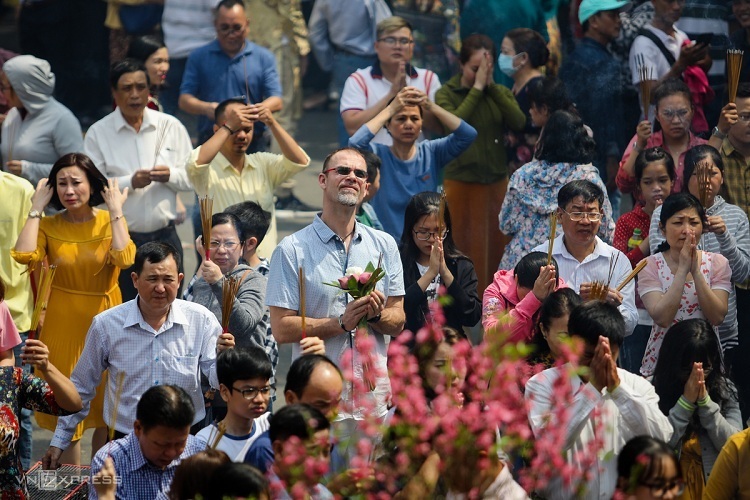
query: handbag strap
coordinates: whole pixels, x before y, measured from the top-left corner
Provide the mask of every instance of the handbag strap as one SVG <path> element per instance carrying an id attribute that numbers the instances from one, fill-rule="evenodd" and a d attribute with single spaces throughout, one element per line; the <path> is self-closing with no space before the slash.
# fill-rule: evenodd
<path id="1" fill-rule="evenodd" d="M 652 31 L 644 27 L 638 33 L 639 36 L 643 36 L 647 38 L 652 41 L 664 56 L 671 67 L 675 64 L 676 60 L 674 56 L 667 48 L 659 37 Z"/>

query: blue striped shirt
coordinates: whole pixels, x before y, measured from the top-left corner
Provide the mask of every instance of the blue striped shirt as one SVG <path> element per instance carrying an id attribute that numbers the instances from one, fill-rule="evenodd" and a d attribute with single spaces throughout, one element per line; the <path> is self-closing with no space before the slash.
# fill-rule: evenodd
<path id="1" fill-rule="evenodd" d="M 266 305 L 299 311 L 299 291 L 298 270 L 300 266 L 304 267 L 306 279 L 306 316 L 312 318 L 331 318 L 343 314 L 347 303 L 351 300 L 351 296 L 323 283 L 335 281 L 344 275 L 347 268 L 354 266 L 365 268 L 369 262 L 376 266 L 382 252 L 385 275 L 375 287 L 387 297 L 404 296 L 402 264 L 395 240 L 387 234 L 365 226 L 357 222 L 348 252 L 343 242 L 322 220 L 318 214 L 310 225 L 282 240 L 272 255 L 266 300 Z M 353 345 L 354 335 L 343 332 L 339 335 L 325 340 L 326 355 L 342 368 L 342 356 Z M 390 392 L 390 383 L 387 375 L 377 380 L 376 389 L 371 393 L 375 416 L 382 417 L 388 412 L 386 402 Z M 370 334 L 375 342 L 375 363 L 387 374 L 385 336 L 370 329 Z M 353 402 L 349 384 L 345 384 L 342 400 L 345 408 Z M 356 408 L 353 415 L 343 411 L 339 413 L 339 420 L 345 418 L 364 418 L 360 408 Z M 362 377 L 362 365 L 355 354 L 352 367 L 355 376 Z M 292 360 L 300 356 L 299 343 L 294 343 Z"/>

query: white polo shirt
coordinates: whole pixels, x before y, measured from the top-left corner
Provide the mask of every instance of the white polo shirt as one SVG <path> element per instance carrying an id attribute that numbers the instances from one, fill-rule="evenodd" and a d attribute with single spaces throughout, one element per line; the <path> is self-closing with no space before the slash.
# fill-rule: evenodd
<path id="1" fill-rule="evenodd" d="M 652 41 L 644 36 L 640 35 L 635 38 L 629 54 L 629 64 L 632 76 L 632 83 L 637 87 L 639 83 L 638 65 L 636 61 L 636 56 L 642 55 L 647 67 L 652 68 L 654 80 L 657 80 L 669 72 L 671 66 L 662 52 Z M 679 57 L 682 45 L 689 37 L 682 31 L 674 26 L 674 36 L 669 35 L 663 31 L 656 28 L 649 24 L 643 27 L 652 32 L 658 37 L 673 56 L 676 61 Z"/>
<path id="2" fill-rule="evenodd" d="M 340 100 L 340 113 L 350 110 L 364 110 L 372 107 L 390 91 L 392 83 L 383 76 L 379 61 L 372 66 L 357 70 L 347 78 Z M 435 95 L 441 84 L 437 75 L 429 70 L 407 66 L 406 85 L 415 87 L 425 93 L 434 103 Z M 378 143 L 390 146 L 393 140 L 383 128 L 376 134 L 370 143 Z M 418 142 L 424 139 L 421 133 Z"/>

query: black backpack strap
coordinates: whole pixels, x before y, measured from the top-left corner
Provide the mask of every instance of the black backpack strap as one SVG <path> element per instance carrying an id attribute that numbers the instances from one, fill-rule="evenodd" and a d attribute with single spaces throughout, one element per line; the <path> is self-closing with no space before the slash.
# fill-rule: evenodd
<path id="1" fill-rule="evenodd" d="M 647 38 L 653 42 L 661 52 L 669 63 L 670 67 L 674 65 L 676 61 L 674 56 L 667 48 L 659 37 L 652 31 L 644 27 L 638 33 L 639 36 L 643 36 Z"/>

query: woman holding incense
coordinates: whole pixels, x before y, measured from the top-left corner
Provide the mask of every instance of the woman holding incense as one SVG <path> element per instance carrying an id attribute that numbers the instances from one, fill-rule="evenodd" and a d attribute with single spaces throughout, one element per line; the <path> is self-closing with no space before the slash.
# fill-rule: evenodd
<path id="1" fill-rule="evenodd" d="M 705 251 L 723 255 L 729 261 L 732 283 L 741 283 L 750 278 L 750 226 L 746 212 L 737 206 L 727 203 L 720 194 L 724 178 L 724 165 L 720 155 L 712 146 L 702 145 L 689 150 L 685 158 L 685 177 L 687 181 L 683 186 L 683 192 L 688 192 L 700 200 L 702 193 L 705 199 L 704 206 L 707 218 L 704 222 L 704 232 L 700 239 L 700 248 Z M 728 312 L 718 330 L 724 355 L 725 363 L 729 366 L 733 360 L 733 350 L 738 344 L 738 331 L 735 288 L 733 286 L 729 296 Z M 661 210 L 658 206 L 654 212 L 651 225 L 651 232 L 654 236 L 649 243 L 653 251 L 663 240 L 663 236 L 656 230 L 657 226 L 654 221 L 659 219 Z M 702 176 L 707 182 L 701 192 L 700 185 L 698 180 L 701 168 L 705 169 Z"/>
<path id="2" fill-rule="evenodd" d="M 658 85 L 653 92 L 652 100 L 655 104 L 655 116 L 662 130 L 652 133 L 652 124 L 648 121 L 643 121 L 638 124 L 635 135 L 624 152 L 616 178 L 617 185 L 621 192 L 626 193 L 634 192 L 636 185 L 634 168 L 636 156 L 644 149 L 659 146 L 665 149 L 672 157 L 675 165 L 676 177 L 672 189 L 673 193 L 681 192 L 684 180 L 684 161 L 686 152 L 692 147 L 706 143 L 707 141 L 693 134 L 690 129 L 693 115 L 693 108 L 690 90 L 683 81 L 675 79 L 669 79 Z"/>
<path id="3" fill-rule="evenodd" d="M 511 175 L 507 194 L 499 215 L 499 229 L 512 239 L 506 247 L 500 265 L 500 269 L 512 270 L 520 259 L 538 245 L 545 242 L 549 236 L 549 219 L 557 208 L 557 193 L 562 186 L 573 180 L 588 180 L 596 184 L 606 193 L 606 188 L 599 175 L 598 169 L 591 164 L 595 151 L 595 142 L 588 134 L 580 117 L 567 111 L 558 110 L 550 117 L 538 146 L 538 156 Z M 599 235 L 605 242 L 611 242 L 615 227 L 610 200 L 605 197 Z"/>
<path id="4" fill-rule="evenodd" d="M 441 199 L 439 194 L 432 192 L 424 192 L 413 196 L 406 207 L 404 218 L 404 229 L 399 246 L 404 275 L 405 298 L 404 307 L 406 318 L 405 328 L 416 334 L 428 320 L 431 303 L 437 300 L 440 288 L 445 287 L 447 295 L 451 297 L 451 303 L 444 306 L 445 325 L 460 331 L 466 326 L 471 327 L 477 324 L 481 316 L 481 303 L 477 291 L 477 277 L 472 261 L 458 250 L 451 234 L 452 223 L 448 204 L 444 203 L 443 221 L 440 221 Z"/>
<path id="5" fill-rule="evenodd" d="M 647 256 L 651 253 L 649 245 L 650 227 L 654 210 L 662 204 L 671 191 L 675 176 L 674 162 L 671 156 L 661 147 L 647 148 L 636 156 L 635 174 L 638 185 L 637 190 L 639 200 L 631 211 L 620 216 L 617 221 L 613 246 L 625 253 L 634 269 Z M 636 281 L 636 305 L 638 313 L 638 323 L 632 334 L 625 338 L 620 351 L 620 359 L 621 367 L 633 373 L 638 373 L 653 324 L 651 319 L 637 292 L 638 286 Z M 630 245 L 637 229 L 644 240 L 637 244 Z M 658 227 L 654 232 L 658 233 Z"/>
<path id="6" fill-rule="evenodd" d="M 107 180 L 96 168 L 91 160 L 83 154 L 72 153 L 62 157 L 53 164 L 49 179 L 39 181 L 32 199 L 32 208 L 11 255 L 18 262 L 34 268 L 46 258 L 50 264 L 57 266 L 48 302 L 42 338 L 49 347 L 51 361 L 65 377 L 69 377 L 82 352 L 87 332 L 94 316 L 122 302 L 118 281 L 120 270 L 134 264 L 135 246 L 130 238 L 122 210 L 128 189 L 120 191 L 116 180 Z M 85 429 L 96 428 L 92 445 L 93 454 L 106 440 L 106 428 L 102 413 L 105 380 L 102 380 L 88 416 L 76 429 L 72 446 L 62 454 L 62 463 L 80 464 L 80 437 Z M 36 419 L 39 426 L 50 431 L 55 431 L 57 418 L 37 412 Z M 42 211 L 49 205 L 62 211 L 53 216 L 42 218 Z M 105 203 L 108 210 L 94 208 Z"/>
<path id="7" fill-rule="evenodd" d="M 17 447 L 20 431 L 19 417 L 23 408 L 55 415 L 66 415 L 79 411 L 82 407 L 82 401 L 72 382 L 59 371 L 49 360 L 49 350 L 45 344 L 35 339 L 28 339 L 21 355 L 23 362 L 34 367 L 45 379 L 38 378 L 13 365 L 0 364 L 0 454 L 0 498 L 21 499 L 28 497 L 24 473 Z M 0 324 L 0 349 L 20 344 L 21 340 L 13 322 L 2 320 Z M 8 310 L 4 302 L 5 286 L 0 279 L 0 312 Z M 9 318 L 9 313 L 1 316 Z"/>
<path id="8" fill-rule="evenodd" d="M 662 353 L 656 365 L 653 380 L 654 389 L 659 397 L 659 408 L 668 417 L 674 431 L 669 443 L 679 458 L 686 488 L 685 498 L 700 499 L 705 485 L 722 448 L 730 436 L 742 430 L 743 426 L 737 391 L 727 375 L 723 362 L 719 342 L 711 325 L 703 319 L 688 319 L 673 325 L 664 336 Z"/>
<path id="9" fill-rule="evenodd" d="M 723 322 L 728 310 L 728 299 L 732 289 L 730 268 L 727 259 L 722 255 L 698 249 L 698 242 L 704 229 L 705 211 L 698 199 L 688 193 L 678 193 L 666 198 L 659 215 L 659 230 L 666 238 L 653 255 L 647 257 L 647 264 L 639 275 L 639 293 L 646 309 L 654 321 L 640 370 L 641 374 L 647 377 L 653 375 L 665 333 L 670 326 L 685 319 L 694 318 L 706 319 L 715 328 Z"/>
<path id="10" fill-rule="evenodd" d="M 445 168 L 443 185 L 455 220 L 472 220 L 472 224 L 463 224 L 454 228 L 453 238 L 472 260 L 477 271 L 480 290 L 488 285 L 499 263 L 506 242 L 504 236 L 497 229 L 494 216 L 500 210 L 507 188 L 509 173 L 504 137 L 507 130 L 521 131 L 525 124 L 525 117 L 511 91 L 502 85 L 495 83 L 492 77 L 496 51 L 494 44 L 489 37 L 475 33 L 463 40 L 460 55 L 461 71 L 437 91 L 435 101 L 446 110 L 463 119 L 477 130 L 477 138 L 467 151 L 451 162 Z M 475 234 L 483 234 L 483 238 L 476 238 Z"/>

